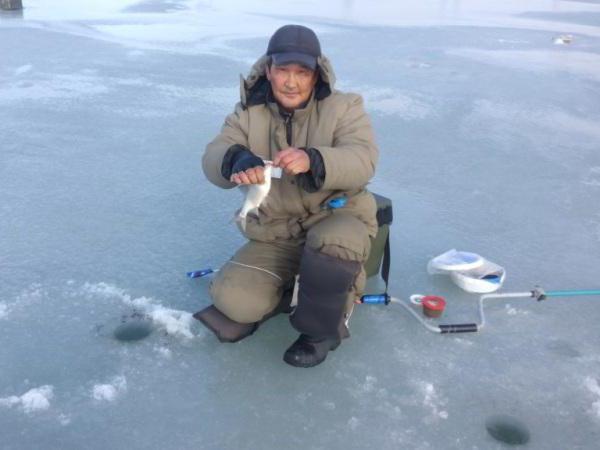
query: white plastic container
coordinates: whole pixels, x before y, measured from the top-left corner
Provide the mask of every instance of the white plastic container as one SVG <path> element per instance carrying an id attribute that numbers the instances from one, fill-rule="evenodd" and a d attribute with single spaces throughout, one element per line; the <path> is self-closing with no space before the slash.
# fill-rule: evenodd
<path id="1" fill-rule="evenodd" d="M 485 260 L 483 264 L 477 268 L 466 271 L 454 271 L 450 272 L 450 277 L 455 284 L 467 292 L 478 293 L 489 293 L 497 291 L 502 285 L 505 279 L 506 273 L 504 268 L 492 262 Z"/>
<path id="2" fill-rule="evenodd" d="M 471 252 L 459 251 L 452 249 L 430 260 L 428 264 L 427 269 L 430 274 L 447 274 L 448 272 L 460 270 L 468 270 L 476 268 L 483 264 L 484 260 L 480 255 Z"/>
<path id="3" fill-rule="evenodd" d="M 430 260 L 428 264 L 427 269 L 430 274 L 449 274 L 453 282 L 462 289 L 468 292 L 475 293 L 489 293 L 498 290 L 503 284 L 506 274 L 503 267 L 489 261 L 475 253 L 460 251 L 452 249 Z"/>

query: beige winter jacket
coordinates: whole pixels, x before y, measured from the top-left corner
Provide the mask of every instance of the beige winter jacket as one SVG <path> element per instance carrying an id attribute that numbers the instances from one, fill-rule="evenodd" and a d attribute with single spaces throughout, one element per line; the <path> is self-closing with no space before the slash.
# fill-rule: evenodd
<path id="1" fill-rule="evenodd" d="M 242 144 L 264 160 L 273 160 L 278 151 L 291 146 L 318 149 L 323 159 L 326 174 L 323 186 L 316 192 L 310 193 L 299 187 L 296 176 L 283 175 L 281 179 L 273 179 L 269 195 L 256 216 L 248 215 L 245 233 L 247 238 L 266 242 L 282 239 L 301 238 L 310 227 L 328 215 L 349 212 L 366 224 L 370 235 L 374 236 L 377 230 L 375 198 L 364 188 L 375 171 L 378 153 L 369 119 L 364 109 L 362 98 L 358 95 L 334 90 L 335 76 L 327 57 L 318 58 L 319 79 L 309 103 L 302 109 L 295 110 L 292 119 L 291 144 L 287 143 L 285 122 L 276 103 L 271 100 L 270 85 L 264 74 L 268 57 L 263 56 L 255 63 L 246 79 L 241 78 L 241 101 L 235 106 L 235 111 L 226 118 L 220 134 L 207 145 L 203 158 L 203 170 L 208 179 L 218 187 L 231 188 L 237 186 L 222 176 L 221 167 L 224 156 L 232 144 Z M 332 211 L 325 207 L 326 201 L 342 195 L 349 197 L 345 208 Z M 340 244 L 344 245 L 344 236 L 340 236 Z"/>

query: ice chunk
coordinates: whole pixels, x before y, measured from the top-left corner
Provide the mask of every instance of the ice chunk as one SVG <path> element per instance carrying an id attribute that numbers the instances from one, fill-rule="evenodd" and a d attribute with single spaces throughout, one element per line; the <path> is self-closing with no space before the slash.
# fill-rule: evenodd
<path id="1" fill-rule="evenodd" d="M 127 387 L 127 382 L 125 376 L 115 376 L 110 383 L 106 384 L 97 384 L 93 386 L 92 392 L 92 396 L 95 400 L 100 401 L 107 401 L 111 402 L 115 400 L 122 393 L 126 391 Z"/>
<path id="2" fill-rule="evenodd" d="M 50 405 L 50 401 L 54 396 L 54 392 L 53 394 L 54 387 L 50 385 L 44 385 L 37 388 L 31 389 L 21 396 L 12 396 L 4 398 L 0 398 L 0 406 L 5 406 L 9 407 L 16 406 L 20 406 L 24 412 L 28 414 L 49 409 Z"/>

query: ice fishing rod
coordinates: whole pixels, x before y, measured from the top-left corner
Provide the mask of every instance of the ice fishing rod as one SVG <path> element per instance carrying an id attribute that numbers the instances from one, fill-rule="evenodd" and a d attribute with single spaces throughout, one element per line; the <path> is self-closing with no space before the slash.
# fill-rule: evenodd
<path id="1" fill-rule="evenodd" d="M 211 274 L 219 272 L 219 269 L 206 268 L 204 269 L 187 272 L 186 275 L 190 278 L 199 278 L 204 277 Z M 266 273 L 280 280 L 281 280 L 281 277 L 275 273 L 261 267 L 246 264 L 231 260 L 228 260 L 225 264 L 229 263 L 230 264 L 236 265 L 253 269 L 261 271 Z"/>
<path id="2" fill-rule="evenodd" d="M 524 292 L 489 294 L 481 295 L 479 299 L 479 309 L 480 323 L 435 324 L 435 325 L 427 321 L 416 312 L 414 308 L 401 299 L 385 294 L 367 295 L 363 295 L 360 300 L 361 304 L 377 305 L 378 304 L 388 305 L 392 303 L 398 304 L 402 306 L 428 330 L 435 333 L 443 334 L 460 333 L 477 332 L 482 330 L 486 323 L 484 311 L 484 302 L 491 299 L 522 298 L 535 298 L 538 302 L 551 297 L 564 297 L 581 296 L 600 295 L 600 289 L 596 290 L 568 290 L 546 291 L 537 285 L 533 290 Z M 412 295 L 410 301 L 414 304 L 421 304 L 427 297 L 443 301 L 442 297 L 437 297 L 417 295 Z M 435 300 L 431 303 L 435 309 Z"/>

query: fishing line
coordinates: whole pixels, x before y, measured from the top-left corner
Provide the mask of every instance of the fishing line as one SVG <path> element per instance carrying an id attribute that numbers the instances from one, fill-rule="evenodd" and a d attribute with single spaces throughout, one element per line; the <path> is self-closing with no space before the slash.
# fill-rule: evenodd
<path id="1" fill-rule="evenodd" d="M 262 271 L 273 276 L 283 282 L 282 278 L 273 272 L 263 268 L 256 266 L 249 265 L 245 264 L 235 261 L 229 261 L 226 263 L 229 263 L 249 268 L 257 270 Z"/>

